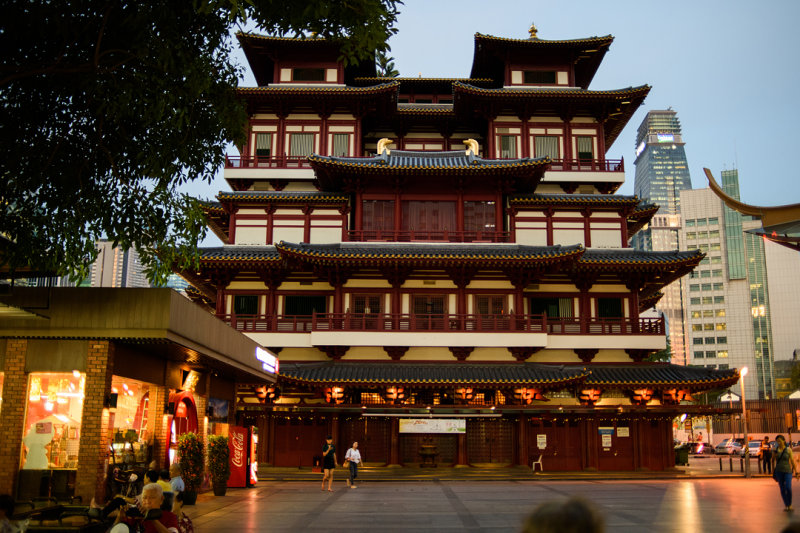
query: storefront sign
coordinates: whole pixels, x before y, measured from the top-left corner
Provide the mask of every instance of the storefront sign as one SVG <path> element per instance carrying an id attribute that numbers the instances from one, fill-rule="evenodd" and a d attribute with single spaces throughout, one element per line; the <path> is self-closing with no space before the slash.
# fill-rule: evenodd
<path id="1" fill-rule="evenodd" d="M 409 419 L 401 418 L 399 421 L 399 433 L 466 433 L 466 419 L 437 419 L 433 418 L 417 419 Z"/>
<path id="2" fill-rule="evenodd" d="M 268 351 L 260 347 L 256 347 L 256 359 L 262 363 L 262 367 L 264 371 L 272 373 L 278 373 L 279 367 L 279 360 L 275 355 Z"/>
<path id="3" fill-rule="evenodd" d="M 545 434 L 537 434 L 537 447 L 541 450 L 545 449 L 547 445 L 547 435 Z"/>

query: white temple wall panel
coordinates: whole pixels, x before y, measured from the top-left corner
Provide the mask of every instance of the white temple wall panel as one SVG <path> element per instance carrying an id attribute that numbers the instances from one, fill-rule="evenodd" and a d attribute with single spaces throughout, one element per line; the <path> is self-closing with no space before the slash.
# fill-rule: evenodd
<path id="1" fill-rule="evenodd" d="M 237 223 L 235 236 L 236 240 L 236 245 L 262 245 L 266 244 L 266 223 L 258 225 L 246 225 Z"/>
<path id="2" fill-rule="evenodd" d="M 516 231 L 516 241 L 518 244 L 534 246 L 547 246 L 547 234 L 546 230 L 518 229 Z"/>
<path id="3" fill-rule="evenodd" d="M 618 229 L 614 230 L 605 230 L 593 229 L 590 231 L 591 245 L 594 248 L 618 248 L 621 243 L 621 233 Z"/>
<path id="4" fill-rule="evenodd" d="M 557 242 L 563 245 L 585 244 L 583 230 L 560 230 L 554 229 L 553 234 L 554 242 Z"/>

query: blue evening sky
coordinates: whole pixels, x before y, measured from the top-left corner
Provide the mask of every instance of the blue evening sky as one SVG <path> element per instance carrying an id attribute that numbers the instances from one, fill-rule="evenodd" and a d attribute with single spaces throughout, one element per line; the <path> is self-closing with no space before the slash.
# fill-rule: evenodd
<path id="1" fill-rule="evenodd" d="M 626 160 L 626 182 L 618 193 L 633 194 L 635 132 L 648 110 L 674 108 L 680 118 L 694 188 L 708 187 L 702 168 L 709 167 L 717 178 L 722 169 L 739 168 L 742 200 L 751 204 L 772 205 L 800 202 L 798 174 L 792 159 L 798 140 L 792 132 L 800 121 L 797 98 L 800 74 L 796 33 L 800 17 L 800 0 L 777 0 L 758 2 L 750 0 L 673 0 L 669 2 L 614 0 L 571 0 L 567 2 L 531 0 L 406 0 L 397 23 L 398 33 L 389 41 L 400 76 L 447 77 L 468 77 L 471 69 L 475 32 L 509 38 L 527 38 L 531 21 L 537 26 L 540 39 L 571 39 L 612 34 L 615 38 L 589 89 L 617 89 L 649 83 L 653 89 L 608 152 L 608 158 Z M 220 190 L 229 190 L 221 175 L 211 184 L 193 184 L 191 193 L 210 199 Z M 248 73 L 242 85 L 252 86 L 256 83 Z M 236 54 L 245 65 L 244 54 Z"/>

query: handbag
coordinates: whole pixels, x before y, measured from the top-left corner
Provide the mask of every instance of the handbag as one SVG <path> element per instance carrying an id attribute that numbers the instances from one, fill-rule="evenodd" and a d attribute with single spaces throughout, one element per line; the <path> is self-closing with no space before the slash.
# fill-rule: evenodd
<path id="1" fill-rule="evenodd" d="M 345 468 L 349 467 L 349 463 L 350 463 L 349 459 L 345 459 L 342 464 L 342 467 Z"/>
<path id="2" fill-rule="evenodd" d="M 775 467 L 773 470 L 772 476 L 775 482 L 779 481 L 778 477 L 777 466 L 778 463 L 781 459 L 785 453 L 786 449 L 785 447 L 776 461 L 775 463 Z"/>

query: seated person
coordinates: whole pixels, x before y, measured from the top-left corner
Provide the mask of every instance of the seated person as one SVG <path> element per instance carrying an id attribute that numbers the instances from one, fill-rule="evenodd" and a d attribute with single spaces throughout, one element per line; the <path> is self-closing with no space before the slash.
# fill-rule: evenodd
<path id="1" fill-rule="evenodd" d="M 172 491 L 176 493 L 185 491 L 185 485 L 182 479 L 181 474 L 181 469 L 179 464 L 176 463 L 171 465 L 169 471 L 171 478 L 170 483 L 172 487 Z"/>
<path id="2" fill-rule="evenodd" d="M 168 470 L 162 469 L 159 473 L 159 478 L 157 482 L 162 488 L 164 495 L 164 502 L 161 508 L 164 510 L 172 510 L 174 498 L 174 493 L 170 481 L 170 475 Z"/>
<path id="3" fill-rule="evenodd" d="M 157 483 L 159 479 L 159 475 L 158 471 L 154 470 L 148 470 L 145 475 L 146 480 L 145 478 L 146 483 Z"/>
<path id="4" fill-rule="evenodd" d="M 183 492 L 176 493 L 172 510 L 178 520 L 178 527 L 179 533 L 194 533 L 193 523 L 189 517 L 184 514 L 182 510 L 183 506 Z"/>
<path id="5" fill-rule="evenodd" d="M 127 513 L 134 514 L 128 505 L 121 507 L 114 524 L 124 523 L 133 528 L 132 531 L 144 531 L 144 533 L 178 533 L 178 524 L 177 517 L 170 511 L 160 511 L 161 515 L 158 519 L 152 520 L 145 520 L 144 518 L 149 510 L 159 510 L 164 500 L 163 493 L 161 486 L 156 483 L 151 483 L 144 486 L 141 496 L 141 501 L 138 506 L 138 512 L 142 517 L 128 517 Z M 136 528 L 141 523 L 142 529 Z"/>

